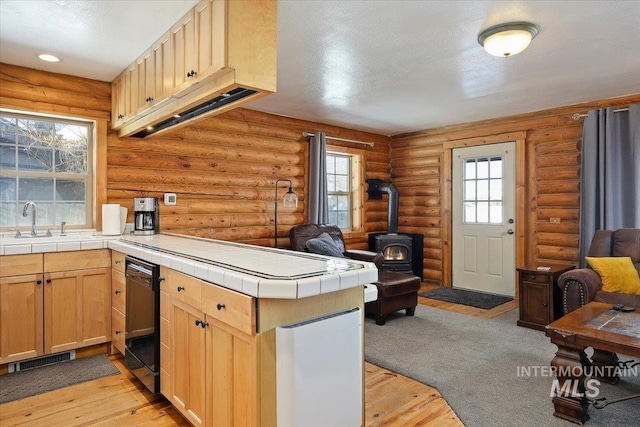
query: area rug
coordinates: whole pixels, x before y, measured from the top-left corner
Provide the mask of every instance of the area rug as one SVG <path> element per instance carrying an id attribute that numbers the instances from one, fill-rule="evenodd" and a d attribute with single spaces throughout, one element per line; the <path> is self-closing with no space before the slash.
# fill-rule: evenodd
<path id="1" fill-rule="evenodd" d="M 121 373 L 118 369 L 108 358 L 104 353 L 94 356 L 58 363 L 0 376 L 0 403 L 5 403 L 66 387 L 72 385 Z"/>
<path id="2" fill-rule="evenodd" d="M 462 289 L 447 287 L 442 287 L 419 293 L 419 296 L 444 301 L 471 306 L 483 309 L 490 309 L 513 300 L 512 297 L 490 294 Z"/>
<path id="3" fill-rule="evenodd" d="M 517 326 L 518 310 L 513 310 L 493 319 L 483 319 L 419 305 L 411 318 L 399 312 L 389 316 L 384 326 L 378 326 L 373 319 L 365 318 L 365 359 L 369 362 L 437 388 L 466 427 L 529 427 L 569 427 L 575 425 L 552 416 L 553 406 L 550 398 L 554 376 L 548 369 L 557 349 L 542 332 Z M 590 406 L 587 427 L 640 426 L 640 400 L 636 399 L 609 405 L 600 411 Z M 598 397 L 605 397 L 609 400 L 640 393 L 640 369 L 626 371 L 617 385 L 600 384 Z M 631 360 L 629 356 L 619 355 L 621 360 Z"/>

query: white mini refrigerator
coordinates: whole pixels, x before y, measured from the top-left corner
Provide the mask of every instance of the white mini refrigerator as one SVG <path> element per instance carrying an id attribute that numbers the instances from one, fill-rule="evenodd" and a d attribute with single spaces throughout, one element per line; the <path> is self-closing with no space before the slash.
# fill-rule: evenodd
<path id="1" fill-rule="evenodd" d="M 276 355 L 277 427 L 358 427 L 363 425 L 363 354 L 362 313 L 358 308 L 312 319 L 298 323 L 276 328 Z"/>

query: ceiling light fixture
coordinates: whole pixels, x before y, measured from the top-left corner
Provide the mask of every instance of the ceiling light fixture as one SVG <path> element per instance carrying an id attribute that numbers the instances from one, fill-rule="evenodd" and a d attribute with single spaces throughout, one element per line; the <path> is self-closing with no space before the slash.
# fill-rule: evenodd
<path id="1" fill-rule="evenodd" d="M 482 31 L 478 36 L 478 42 L 489 54 L 500 57 L 507 57 L 512 56 L 521 52 L 528 47 L 531 41 L 539 33 L 539 26 L 528 22 L 513 22 L 493 26 Z"/>
<path id="2" fill-rule="evenodd" d="M 56 63 L 61 61 L 59 58 L 53 55 L 49 54 L 40 54 L 38 55 L 37 55 L 40 60 L 53 63 Z"/>

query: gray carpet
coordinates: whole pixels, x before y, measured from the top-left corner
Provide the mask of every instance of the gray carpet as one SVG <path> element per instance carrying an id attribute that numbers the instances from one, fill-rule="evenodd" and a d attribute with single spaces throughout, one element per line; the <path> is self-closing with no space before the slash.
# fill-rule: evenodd
<path id="1" fill-rule="evenodd" d="M 0 403 L 5 403 L 62 388 L 72 385 L 121 373 L 118 369 L 108 358 L 104 353 L 93 356 L 54 364 L 0 376 Z"/>
<path id="2" fill-rule="evenodd" d="M 419 294 L 420 296 L 433 299 L 471 306 L 483 309 L 491 309 L 514 299 L 511 297 L 485 293 L 456 288 L 445 287 L 438 288 L 423 292 Z"/>
<path id="3" fill-rule="evenodd" d="M 384 326 L 378 326 L 373 319 L 365 319 L 365 359 L 369 362 L 437 388 L 467 427 L 498 427 L 529 426 L 567 427 L 575 425 L 554 417 L 550 395 L 553 376 L 518 376 L 518 367 L 527 366 L 549 367 L 557 349 L 542 332 L 516 326 L 518 315 L 517 309 L 493 319 L 482 319 L 419 305 L 413 317 L 406 317 L 402 311 L 391 315 Z M 640 426 L 640 398 L 610 405 L 600 410 L 589 407 L 590 420 L 586 423 L 587 427 L 608 426 Z M 632 372 L 621 379 L 617 386 L 604 384 L 600 385 L 600 397 L 611 399 L 640 393 L 640 378 Z M 621 360 L 630 360 L 627 356 L 619 355 Z"/>

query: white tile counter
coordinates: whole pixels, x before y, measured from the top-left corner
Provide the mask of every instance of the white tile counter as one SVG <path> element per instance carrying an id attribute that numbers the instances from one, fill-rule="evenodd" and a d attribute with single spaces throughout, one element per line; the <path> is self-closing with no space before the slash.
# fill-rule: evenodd
<path id="1" fill-rule="evenodd" d="M 298 299 L 368 284 L 377 281 L 377 267 L 372 263 L 352 260 L 230 242 L 167 234 L 158 234 L 149 236 L 123 236 L 118 239 L 108 241 L 109 248 L 237 291 L 249 295 L 260 298 Z"/>
<path id="2" fill-rule="evenodd" d="M 377 288 L 371 284 L 377 280 L 377 268 L 373 263 L 258 246 L 186 236 L 167 234 L 159 234 L 148 236 L 103 236 L 92 231 L 69 233 L 65 236 L 15 238 L 12 234 L 0 235 L 0 255 L 8 255 L 85 250 L 109 248 L 243 293 L 254 297 L 292 299 L 304 298 L 358 286 L 365 285 L 365 302 L 377 300 Z"/>

